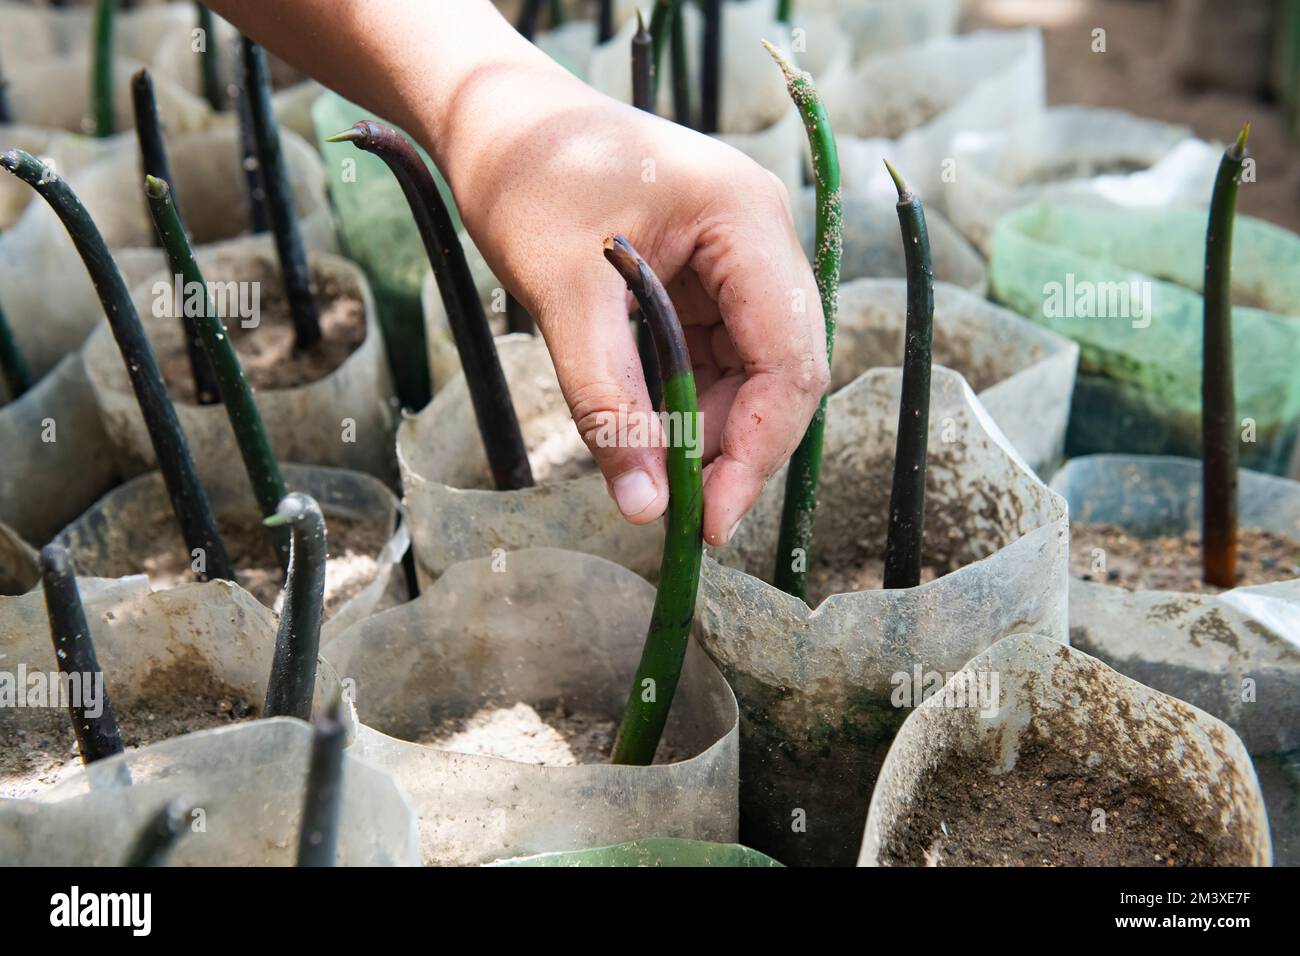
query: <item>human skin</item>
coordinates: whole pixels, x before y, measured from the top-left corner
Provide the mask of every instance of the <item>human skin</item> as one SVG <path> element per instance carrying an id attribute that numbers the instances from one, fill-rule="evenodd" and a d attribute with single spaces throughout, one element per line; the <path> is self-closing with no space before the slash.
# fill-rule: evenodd
<path id="1" fill-rule="evenodd" d="M 626 236 L 666 284 L 684 327 L 698 387 L 704 446 L 704 537 L 712 546 L 726 543 L 766 482 L 794 451 L 829 381 L 823 317 L 813 275 L 796 237 L 785 187 L 775 177 L 730 146 L 608 98 L 578 80 L 517 33 L 488 0 L 213 0 L 207 5 L 287 62 L 405 131 L 424 145 L 451 186 L 467 230 L 498 278 L 534 317 L 551 355 L 573 418 L 626 519 L 640 525 L 661 518 L 669 499 L 664 450 L 656 439 L 641 447 L 603 447 L 597 438 L 619 412 L 634 416 L 652 411 L 628 316 L 632 301 L 622 280 L 603 258 L 603 239 L 614 233 Z"/>

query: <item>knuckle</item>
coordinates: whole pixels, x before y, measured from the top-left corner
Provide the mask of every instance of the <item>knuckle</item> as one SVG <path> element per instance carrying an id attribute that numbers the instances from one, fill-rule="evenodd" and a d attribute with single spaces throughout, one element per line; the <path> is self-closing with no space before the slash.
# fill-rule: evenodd
<path id="1" fill-rule="evenodd" d="M 574 423 L 583 441 L 593 451 L 599 446 L 597 439 L 617 417 L 619 408 L 629 405 L 623 389 L 611 382 L 593 382 L 576 389 L 569 397 L 570 409 Z"/>

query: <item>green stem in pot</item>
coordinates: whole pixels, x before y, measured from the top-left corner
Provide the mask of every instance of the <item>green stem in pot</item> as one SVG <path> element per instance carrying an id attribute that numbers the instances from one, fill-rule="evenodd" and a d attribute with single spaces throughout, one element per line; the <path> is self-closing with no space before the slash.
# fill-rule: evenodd
<path id="1" fill-rule="evenodd" d="M 614 0 L 599 0 L 597 43 L 602 44 L 607 42 L 614 36 Z"/>
<path id="2" fill-rule="evenodd" d="M 200 55 L 201 83 L 204 97 L 214 112 L 220 112 L 226 108 L 226 91 L 221 78 L 221 67 L 214 16 L 210 8 L 202 3 L 196 3 L 197 27 L 201 32 L 204 45 Z"/>
<path id="3" fill-rule="evenodd" d="M 128 867 L 163 867 L 174 846 L 187 831 L 188 808 L 182 800 L 175 799 L 160 807 L 144 826 L 128 854 L 124 865 Z"/>
<path id="4" fill-rule="evenodd" d="M 776 14 L 775 19 L 779 22 L 787 24 L 791 22 L 792 12 L 793 0 L 777 0 Z"/>
<path id="5" fill-rule="evenodd" d="M 898 191 L 897 213 L 902 234 L 906 267 L 906 322 L 900 407 L 884 560 L 883 587 L 887 589 L 916 587 L 920 582 L 924 523 L 934 305 L 932 257 L 922 202 L 887 160 L 886 165 Z"/>
<path id="6" fill-rule="evenodd" d="M 2 307 L 0 305 L 0 376 L 3 380 L 10 401 L 16 399 L 29 389 L 33 383 L 29 367 L 18 346 Z"/>
<path id="7" fill-rule="evenodd" d="M 234 575 L 205 493 L 199 481 L 190 450 L 127 286 L 101 234 L 82 203 L 64 180 L 31 155 L 17 148 L 0 154 L 0 165 L 35 189 L 59 217 L 83 260 L 100 300 L 127 371 L 163 477 L 175 515 L 198 577 L 234 580 Z"/>
<path id="8" fill-rule="evenodd" d="M 813 268 L 824 316 L 828 366 L 833 354 L 843 240 L 842 204 L 838 153 L 834 134 L 821 99 L 809 74 L 796 69 L 772 44 L 765 42 L 765 46 L 782 70 L 790 94 L 803 119 L 812 152 L 816 201 L 816 226 Z M 823 445 L 827 399 L 823 396 L 804 436 L 789 462 L 773 581 L 774 586 L 804 600 L 806 593 L 806 576 L 812 539 Z"/>
<path id="9" fill-rule="evenodd" d="M 266 234 L 270 229 L 270 216 L 267 206 L 266 194 L 257 155 L 257 148 L 253 131 L 246 71 L 244 67 L 244 39 L 240 36 L 235 39 L 234 59 L 237 66 L 237 82 L 235 94 L 235 102 L 241 160 L 248 202 L 250 233 L 254 235 Z"/>
<path id="10" fill-rule="evenodd" d="M 113 81 L 114 77 L 114 59 L 113 55 L 116 0 L 97 0 L 94 14 L 93 31 L 91 102 L 93 136 L 106 138 L 115 132 L 115 118 Z"/>
<path id="11" fill-rule="evenodd" d="M 99 699 L 91 703 L 89 694 L 69 695 L 68 708 L 82 762 L 87 764 L 124 752 L 124 746 L 110 702 L 77 585 L 73 564 L 67 551 L 61 544 L 51 543 L 42 548 L 40 555 L 40 569 L 48 622 L 59 673 L 80 681 L 83 689 L 97 685 Z"/>
<path id="12" fill-rule="evenodd" d="M 243 79 L 261 183 L 265 194 L 268 213 L 280 264 L 285 291 L 295 331 L 294 350 L 301 353 L 321 340 L 319 316 L 312 290 L 311 277 L 287 168 L 282 152 L 278 124 L 274 114 L 269 73 L 265 51 L 246 37 L 242 41 Z"/>
<path id="13" fill-rule="evenodd" d="M 259 411 L 230 337 L 209 293 L 206 281 L 194 255 L 165 181 L 147 175 L 145 189 L 154 225 L 169 262 L 169 272 L 173 277 L 180 276 L 185 288 L 204 289 L 204 306 L 201 314 L 192 318 L 204 356 L 215 377 L 218 393 L 225 407 L 251 485 L 263 517 L 275 515 L 279 503 L 288 493 Z M 287 529 L 273 533 L 280 567 L 287 567 L 289 555 L 289 535 Z"/>
<path id="14" fill-rule="evenodd" d="M 324 517 L 316 501 L 309 495 L 293 492 L 281 501 L 276 513 L 262 522 L 269 527 L 289 526 L 292 532 L 291 554 L 264 712 L 266 717 L 287 716 L 309 721 L 315 684 L 323 609 L 327 551 L 327 537 Z"/>
<path id="15" fill-rule="evenodd" d="M 707 134 L 718 133 L 720 128 L 721 62 L 722 34 L 722 0 L 702 0 L 703 20 L 701 89 L 701 102 L 699 130 Z"/>
<path id="16" fill-rule="evenodd" d="M 637 30 L 631 41 L 632 105 L 641 110 L 653 115 L 655 111 L 655 67 L 653 39 L 637 9 Z M 647 322 L 642 317 L 637 323 L 637 345 L 643 374 L 650 397 L 652 407 L 658 409 L 662 403 L 661 385 L 653 336 Z"/>
<path id="17" fill-rule="evenodd" d="M 147 70 L 142 69 L 132 77 L 131 90 L 135 124 L 145 178 L 154 177 L 170 186 L 172 182 L 152 81 Z M 186 343 L 186 349 L 198 403 L 202 405 L 214 404 L 220 400 L 220 391 L 210 363 L 198 338 L 193 317 L 183 314 L 179 317 Z M 183 233 L 184 223 L 179 208 L 173 199 L 174 209 Z"/>
<path id="18" fill-rule="evenodd" d="M 1238 446 L 1233 357 L 1231 285 L 1231 254 L 1236 200 L 1244 165 L 1248 159 L 1247 144 L 1250 126 L 1244 125 L 1235 143 L 1224 152 L 1214 184 L 1207 227 L 1203 291 L 1202 434 L 1203 458 L 1202 501 L 1202 552 L 1204 581 L 1219 587 L 1232 588 L 1236 582 L 1238 519 Z"/>
<path id="19" fill-rule="evenodd" d="M 678 124 L 692 129 L 690 80 L 685 31 L 685 18 L 680 7 L 675 5 L 671 22 L 670 57 L 674 116 Z"/>
<path id="20" fill-rule="evenodd" d="M 659 77 L 661 73 L 663 60 L 663 51 L 669 39 L 672 21 L 681 16 L 681 0 L 656 0 L 651 16 L 649 27 L 652 44 L 653 75 L 652 80 L 653 89 L 657 91 Z"/>
<path id="21" fill-rule="evenodd" d="M 383 159 L 398 180 L 416 223 L 435 277 L 458 352 L 491 472 L 498 490 L 522 489 L 534 485 L 526 447 L 490 329 L 454 224 L 426 164 L 402 135 L 387 125 L 362 120 L 349 129 L 326 138 L 326 142 L 348 142 Z"/>
<path id="22" fill-rule="evenodd" d="M 336 697 L 325 716 L 315 723 L 299 836 L 297 863 L 298 867 L 330 867 L 336 865 L 339 822 L 341 811 L 343 766 L 346 737 L 345 729 L 340 719 L 341 700 Z"/>
<path id="23" fill-rule="evenodd" d="M 666 450 L 669 493 L 665 540 L 657 592 L 644 648 L 615 740 L 611 761 L 617 764 L 650 765 L 663 732 L 682 669 L 693 621 L 703 552 L 702 529 L 703 498 L 700 447 L 688 447 L 683 436 L 703 434 L 700 430 L 683 428 Z M 670 420 L 687 421 L 698 417 L 696 388 L 685 337 L 670 298 L 658 278 L 627 240 L 617 235 L 605 240 L 605 256 L 628 284 L 653 334 L 661 372 L 664 404 Z"/>

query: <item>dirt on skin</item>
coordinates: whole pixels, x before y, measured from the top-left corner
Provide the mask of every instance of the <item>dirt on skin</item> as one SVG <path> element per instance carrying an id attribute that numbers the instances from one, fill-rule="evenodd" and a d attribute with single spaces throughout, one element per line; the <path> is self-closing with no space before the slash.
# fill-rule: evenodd
<path id="1" fill-rule="evenodd" d="M 325 614 L 329 615 L 373 581 L 380 568 L 378 557 L 389 538 L 389 531 L 371 522 L 332 515 L 326 518 L 329 551 L 326 563 Z M 283 575 L 277 562 L 268 530 L 256 521 L 219 519 L 217 524 L 229 558 L 235 569 L 237 583 L 264 605 L 279 612 L 283 599 Z M 157 532 L 147 531 L 140 534 L 140 540 L 160 543 L 159 549 L 144 556 L 138 565 L 156 591 L 196 580 L 187 550 L 175 544 L 174 520 L 170 514 L 161 514 L 156 517 Z"/>
<path id="2" fill-rule="evenodd" d="M 225 325 L 249 384 L 255 389 L 283 389 L 306 385 L 322 379 L 337 369 L 365 341 L 366 329 L 363 302 L 334 279 L 313 275 L 322 339 L 304 352 L 294 351 L 294 329 L 280 276 L 267 266 L 240 277 L 241 281 L 260 283 L 259 323 L 253 328 L 245 328 L 237 317 L 226 320 Z M 158 361 L 171 398 L 193 404 L 196 400 L 192 371 L 183 338 L 175 337 L 168 347 L 159 350 Z"/>
<path id="3" fill-rule="evenodd" d="M 561 704 L 537 708 L 521 702 L 509 707 L 483 707 L 468 717 L 448 718 L 430 731 L 417 737 L 414 742 L 457 753 L 482 755 L 547 766 L 573 766 L 608 762 L 618 723 L 604 716 L 568 708 Z M 683 758 L 667 738 L 661 740 L 653 764 L 671 763 Z"/>
<path id="4" fill-rule="evenodd" d="M 256 719 L 261 705 L 248 700 L 246 695 L 216 678 L 202 662 L 190 656 L 151 673 L 140 696 L 123 705 L 113 702 L 111 685 L 107 691 L 125 748 L 135 749 L 189 733 Z M 22 711 L 21 724 L 0 749 L 0 798 L 20 798 L 32 796 L 76 772 L 81 762 L 68 710 L 55 706 Z"/>
<path id="5" fill-rule="evenodd" d="M 991 756 L 969 756 L 943 763 L 923 776 L 914 790 L 918 798 L 881 850 L 881 861 L 891 865 L 917 866 L 1206 866 L 1215 864 L 1208 842 L 1197 831 L 1197 821 L 1180 819 L 1149 781 L 1127 779 L 1111 770 L 1088 767 L 1044 741 L 1027 739 L 1011 771 L 994 775 Z M 1104 829 L 1097 831 L 1097 820 L 1104 820 Z"/>
<path id="6" fill-rule="evenodd" d="M 1215 594 L 1225 589 L 1203 582 L 1199 531 L 1189 531 L 1180 536 L 1140 538 L 1115 525 L 1072 523 L 1070 530 L 1071 575 L 1085 580 L 1121 586 L 1129 590 L 1156 590 Z M 1236 586 L 1257 585 L 1300 577 L 1300 542 L 1280 535 L 1254 528 L 1239 529 Z"/>

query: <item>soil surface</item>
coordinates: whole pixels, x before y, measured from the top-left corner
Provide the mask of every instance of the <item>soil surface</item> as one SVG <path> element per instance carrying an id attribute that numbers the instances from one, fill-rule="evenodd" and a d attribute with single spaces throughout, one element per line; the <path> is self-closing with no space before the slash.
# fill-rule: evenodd
<path id="1" fill-rule="evenodd" d="M 1148 781 L 1127 779 L 1108 769 L 1091 769 L 1040 740 L 1023 744 L 1015 767 L 1004 775 L 990 772 L 993 760 L 969 756 L 940 765 L 923 777 L 916 788 L 917 800 L 881 851 L 881 860 L 892 865 L 931 866 L 1204 866 L 1214 864 L 1207 841 L 1196 832 L 1196 821 L 1179 819 Z"/>
<path id="2" fill-rule="evenodd" d="M 151 674 L 141 696 L 124 706 L 114 705 L 111 685 L 107 691 L 125 748 L 134 749 L 189 733 L 257 718 L 261 704 L 252 702 L 242 692 L 217 679 L 209 668 L 191 659 L 185 659 Z M 0 747 L 0 798 L 19 798 L 34 795 L 74 773 L 82 765 L 67 709 L 49 707 L 22 711 L 14 735 Z"/>
<path id="3" fill-rule="evenodd" d="M 361 591 L 374 579 L 380 568 L 378 557 L 390 535 L 388 530 L 373 523 L 329 514 L 326 518 L 329 553 L 326 564 L 325 615 L 329 615 Z M 236 573 L 237 583 L 265 605 L 279 611 L 282 603 L 283 575 L 276 560 L 268 530 L 256 521 L 218 519 L 218 528 Z M 145 556 L 138 565 L 156 591 L 195 580 L 187 550 L 175 544 L 174 520 L 170 514 L 159 514 L 155 520 L 159 530 L 139 533 L 139 540 L 159 542 L 159 549 Z"/>
<path id="4" fill-rule="evenodd" d="M 1203 581 L 1199 532 L 1190 531 L 1178 536 L 1139 538 L 1114 525 L 1072 523 L 1070 530 L 1071 574 L 1081 579 L 1120 586 L 1130 590 L 1156 590 L 1203 593 L 1220 593 L 1223 589 Z M 1300 577 L 1300 541 L 1258 529 L 1244 528 L 1239 530 L 1236 586 L 1257 585 Z"/>
<path id="5" fill-rule="evenodd" d="M 556 705 L 536 708 L 521 702 L 509 707 L 484 707 L 469 717 L 449 718 L 427 733 L 417 737 L 415 742 L 458 753 L 482 755 L 547 766 L 573 766 L 608 762 L 618 723 L 604 716 Z M 653 764 L 671 763 L 682 758 L 669 739 L 661 740 Z"/>
<path id="6" fill-rule="evenodd" d="M 843 561 L 815 560 L 806 577 L 806 592 L 808 605 L 814 609 L 823 601 L 834 594 L 861 591 L 881 590 L 883 586 L 884 557 L 864 557 L 847 563 Z M 948 573 L 948 569 L 924 563 L 921 569 L 920 584 L 928 583 Z"/>
<path id="7" fill-rule="evenodd" d="M 321 380 L 337 369 L 365 341 L 366 329 L 363 302 L 334 280 L 313 275 L 322 336 L 316 344 L 301 353 L 294 350 L 294 329 L 280 276 L 265 266 L 259 270 L 254 267 L 241 281 L 260 283 L 260 304 L 258 325 L 245 329 L 238 317 L 227 318 L 225 324 L 247 379 L 254 389 L 284 389 L 306 385 Z M 193 404 L 196 400 L 192 372 L 183 337 L 175 337 L 170 348 L 159 349 L 158 360 L 172 399 Z"/>
<path id="8" fill-rule="evenodd" d="M 1251 120 L 1250 149 L 1258 164 L 1258 179 L 1240 190 L 1239 211 L 1300 232 L 1300 162 L 1296 162 L 1296 146 L 1287 140 L 1281 110 L 1274 104 L 1247 94 L 1214 89 L 1193 89 L 1180 82 L 1176 67 L 1176 0 L 1072 0 L 1048 4 L 1034 0 L 971 0 L 961 29 L 1010 28 L 1031 25 L 1044 29 L 1048 105 L 1072 104 L 1123 109 L 1142 116 L 1188 126 L 1203 140 L 1225 143 L 1234 138 L 1244 121 Z M 1093 29 L 1106 30 L 1106 52 L 1092 53 Z M 1242 51 L 1243 56 L 1253 60 L 1251 51 Z"/>

